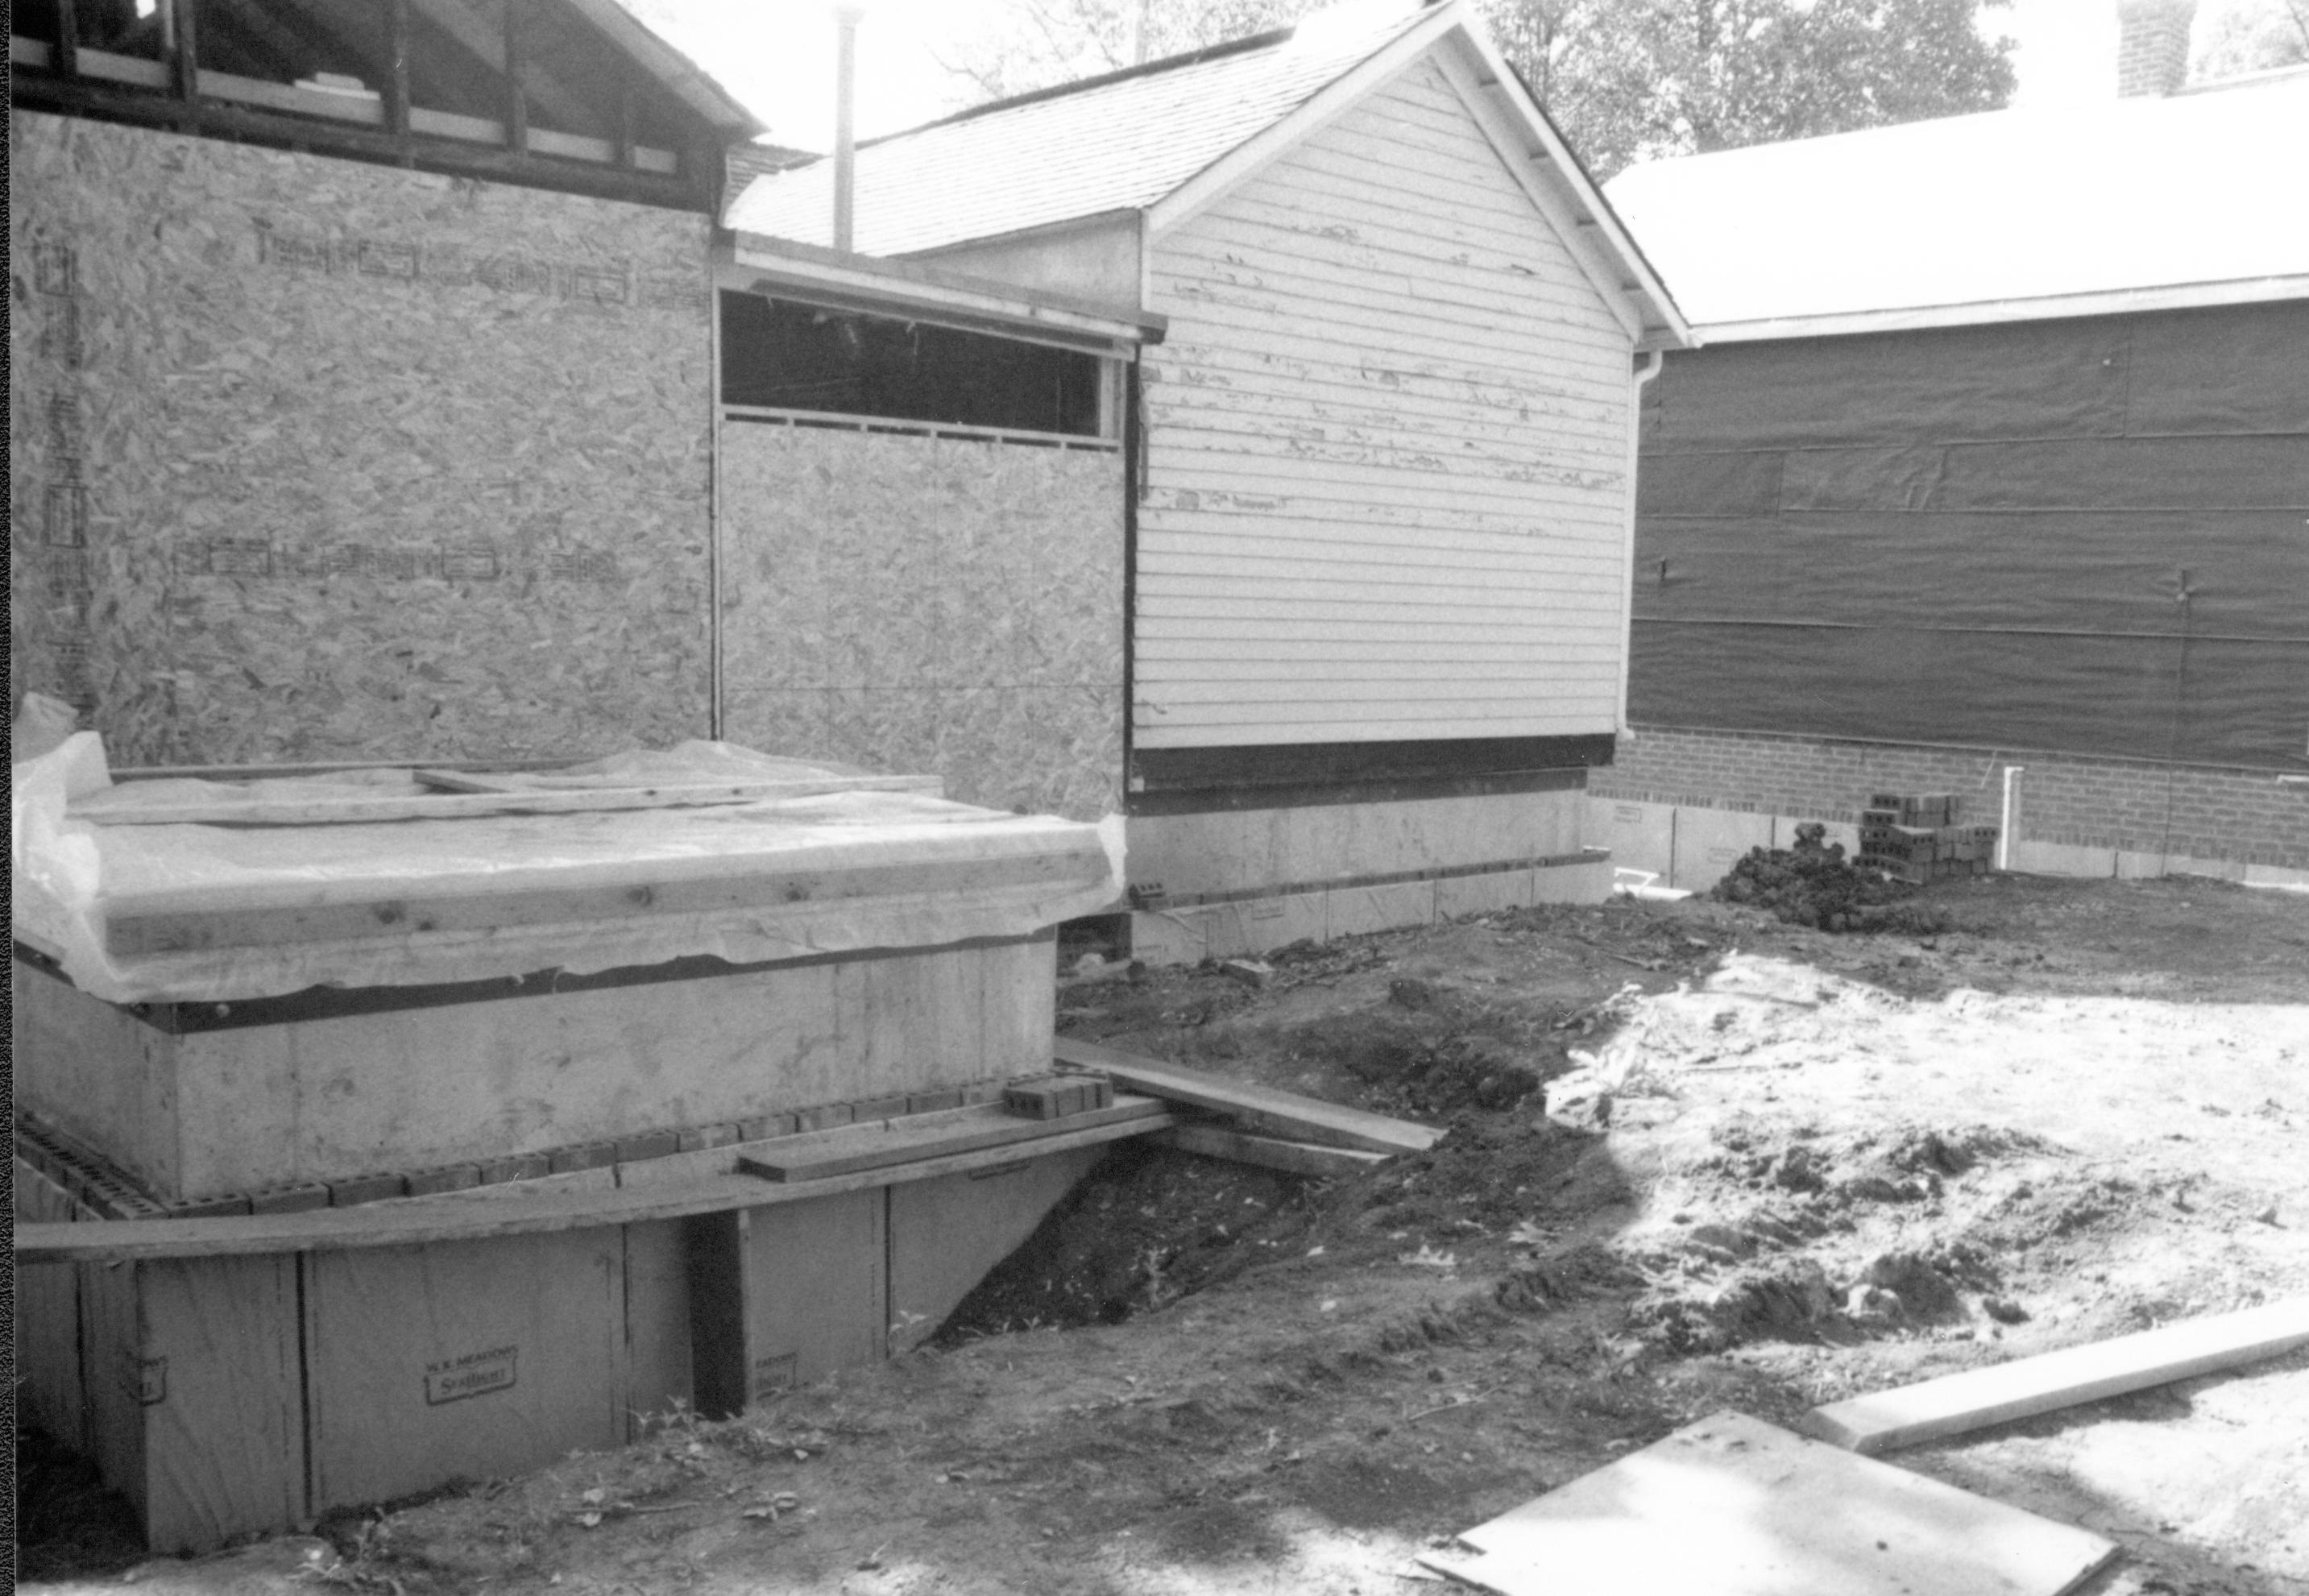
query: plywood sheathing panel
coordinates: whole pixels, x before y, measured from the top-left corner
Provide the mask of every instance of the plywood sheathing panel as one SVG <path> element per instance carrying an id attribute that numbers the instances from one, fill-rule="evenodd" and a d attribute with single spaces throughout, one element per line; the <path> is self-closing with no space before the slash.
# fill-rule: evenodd
<path id="1" fill-rule="evenodd" d="M 23 684 L 84 704 L 118 763 L 505 755 L 670 740 L 706 730 L 710 348 L 703 217 L 21 111 L 11 115 L 11 231 L 16 259 L 11 384 L 11 436 L 14 658 Z"/>
<path id="2" fill-rule="evenodd" d="M 725 733 L 734 740 L 786 754 L 944 775 L 950 798 L 987 807 L 1092 818 L 1120 807 L 1123 560 L 1121 461 L 1116 453 L 731 422 L 722 428 L 724 578 Z"/>
<path id="3" fill-rule="evenodd" d="M 1484 1555 L 1470 1562 L 1431 1555 L 1420 1560 L 1500 1596 L 1604 1596 L 1624 1592 L 1702 1592 L 1725 1596 L 2063 1596 L 2116 1555 L 2117 1547 L 2099 1536 L 1802 1438 L 1738 1413 L 1720 1412 L 1459 1536 Z"/>

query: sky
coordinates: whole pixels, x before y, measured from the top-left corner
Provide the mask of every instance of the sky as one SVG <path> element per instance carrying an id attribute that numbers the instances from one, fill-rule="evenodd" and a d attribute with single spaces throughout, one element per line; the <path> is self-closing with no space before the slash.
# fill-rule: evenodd
<path id="1" fill-rule="evenodd" d="M 835 43 L 832 0 L 626 0 L 631 9 L 683 49 L 770 126 L 771 141 L 812 150 L 832 146 Z M 953 58 L 957 44 L 994 29 L 1007 0 L 866 0 L 859 38 L 859 136 L 870 137 L 910 127 L 964 108 L 978 97 L 940 62 Z M 2114 0 L 2017 0 L 2011 6 L 1985 13 L 1989 27 L 2014 38 L 2019 84 L 2015 105 L 2043 107 L 2112 98 L 2116 49 Z M 2220 0 L 2210 0 L 2201 10 L 2210 15 Z"/>

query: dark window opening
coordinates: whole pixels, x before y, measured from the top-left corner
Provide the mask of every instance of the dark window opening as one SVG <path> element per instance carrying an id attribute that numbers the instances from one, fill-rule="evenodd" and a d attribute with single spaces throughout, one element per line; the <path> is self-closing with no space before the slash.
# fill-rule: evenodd
<path id="1" fill-rule="evenodd" d="M 724 403 L 954 426 L 1095 436 L 1101 434 L 1102 358 L 1094 355 L 897 318 L 859 314 L 736 292 L 722 294 L 722 396 Z"/>

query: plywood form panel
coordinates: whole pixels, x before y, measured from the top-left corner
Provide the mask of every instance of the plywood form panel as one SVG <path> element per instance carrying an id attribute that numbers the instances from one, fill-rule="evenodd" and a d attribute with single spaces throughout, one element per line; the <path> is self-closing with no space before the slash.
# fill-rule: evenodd
<path id="1" fill-rule="evenodd" d="M 886 1190 L 874 1187 L 836 1196 L 740 1212 L 735 1218 L 740 1230 L 747 1401 L 756 1402 L 791 1385 L 880 1359 L 886 1342 Z"/>
<path id="2" fill-rule="evenodd" d="M 624 1326 L 627 1363 L 627 1438 L 638 1438 L 654 1419 L 694 1402 L 690 1303 L 684 1224 L 679 1221 L 659 1221 L 624 1226 Z"/>
<path id="3" fill-rule="evenodd" d="M 275 1530 L 306 1517 L 305 1448 L 298 1365 L 297 1263 L 293 1258 L 253 1256 L 78 1265 L 82 1309 L 82 1370 L 89 1436 L 99 1471 L 137 1509 L 154 1552 L 205 1550 L 237 1534 Z"/>
<path id="4" fill-rule="evenodd" d="M 935 1180 L 906 1183 L 889 1188 L 889 1338 L 894 1350 L 912 1347 L 933 1334 L 981 1280 L 1020 1245 L 1103 1156 L 1105 1149 L 1088 1148 Z"/>
<path id="5" fill-rule="evenodd" d="M 610 1448 L 627 1438 L 623 1231 L 615 1228 L 464 1243 L 313 1254 L 307 1256 L 307 1328 L 314 1510 L 388 1499 L 454 1478 L 485 1479 L 534 1467 L 577 1448 Z"/>
<path id="6" fill-rule="evenodd" d="M 63 979 L 12 959 L 12 1101 L 101 1153 L 130 1175 L 158 1191 L 175 1190 L 183 1178 L 169 1040 L 124 1010 L 93 1002 Z M 254 1096 L 251 1109 L 258 1134 L 275 1128 Z"/>
<path id="7" fill-rule="evenodd" d="M 151 1088 L 117 1122 L 66 1126 L 122 1163 L 117 1148 L 181 1147 L 177 1162 L 137 1170 L 161 1197 L 174 1201 L 507 1156 L 873 1097 L 933 1091 L 972 1084 L 1047 1048 L 1054 942 L 1049 938 L 778 966 L 742 973 L 169 1035 L 56 981 L 38 978 L 26 989 L 49 1018 L 33 1032 L 44 1076 L 61 1057 L 91 1097 L 115 1074 Z M 58 1105 L 54 1092 L 21 1100 L 48 1115 Z"/>
<path id="8" fill-rule="evenodd" d="M 950 798 L 995 807 L 1092 818 L 1115 807 L 1120 774 L 1122 467 L 1117 453 L 731 422 L 723 426 L 725 532 L 725 709 L 731 736 L 778 752 L 944 774 Z"/>
<path id="9" fill-rule="evenodd" d="M 16 1264 L 14 1277 L 13 1339 L 19 1418 L 68 1448 L 85 1451 L 88 1442 L 82 1381 L 77 1264 Z M 19 1222 L 72 1222 L 81 1218 L 81 1207 L 67 1192 L 20 1156 L 13 1160 L 13 1204 Z"/>
<path id="10" fill-rule="evenodd" d="M 134 763 L 480 755 L 566 751 L 702 733 L 705 720 L 709 356 L 704 218 L 21 111 L 12 115 L 12 239 L 20 257 L 44 263 L 12 320 L 12 407 L 42 425 L 12 427 L 15 648 L 33 686 L 89 704 L 117 761 Z"/>

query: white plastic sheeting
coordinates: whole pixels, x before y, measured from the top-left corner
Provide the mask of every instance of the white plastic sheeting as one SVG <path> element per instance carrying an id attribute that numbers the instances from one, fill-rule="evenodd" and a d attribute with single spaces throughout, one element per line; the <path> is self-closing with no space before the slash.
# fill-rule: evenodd
<path id="1" fill-rule="evenodd" d="M 108 1002 L 221 1001 L 283 995 L 317 986 L 368 987 L 480 980 L 558 969 L 579 974 L 705 954 L 739 962 L 1025 935 L 1111 906 L 1121 897 L 1121 826 L 1003 815 L 917 794 L 873 791 L 711 806 L 312 825 L 97 825 L 66 814 L 76 798 L 191 797 L 183 782 L 111 784 L 99 739 L 82 732 L 48 755 L 13 766 L 13 837 L 15 937 L 56 960 L 79 988 Z M 454 927 L 412 929 L 421 916 L 368 915 L 365 934 L 306 941 L 211 939 L 219 945 L 125 954 L 114 952 L 108 928 L 120 921 L 175 914 L 236 924 L 267 910 L 303 911 L 338 929 L 348 918 L 324 911 L 415 900 L 455 902 Z M 816 883 L 872 869 L 871 889 L 696 911 L 678 907 L 683 893 L 637 890 L 808 873 Z M 373 794 L 409 781 L 405 773 L 367 772 L 277 784 L 310 797 L 328 785 Z M 724 772 L 762 756 L 694 745 L 676 754 Z M 522 894 L 520 923 L 486 924 L 489 900 Z M 669 764 L 618 762 L 602 773 L 668 780 Z M 567 916 L 539 911 L 540 893 L 569 895 Z M 923 882 L 908 882 L 906 866 L 922 867 Z"/>

